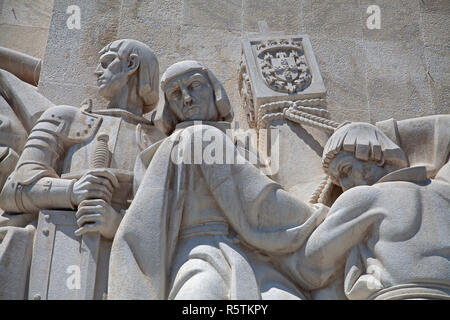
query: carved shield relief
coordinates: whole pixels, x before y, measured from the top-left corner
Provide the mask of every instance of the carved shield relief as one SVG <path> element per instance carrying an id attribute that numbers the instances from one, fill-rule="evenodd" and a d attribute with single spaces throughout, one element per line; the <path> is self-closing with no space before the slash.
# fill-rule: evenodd
<path id="1" fill-rule="evenodd" d="M 300 92 L 310 86 L 312 79 L 312 75 L 307 64 L 304 54 L 303 48 L 301 44 L 301 39 L 291 39 L 289 40 L 277 40 L 261 41 L 255 45 L 257 56 L 257 64 L 265 82 L 268 87 L 276 91 L 290 94 Z"/>

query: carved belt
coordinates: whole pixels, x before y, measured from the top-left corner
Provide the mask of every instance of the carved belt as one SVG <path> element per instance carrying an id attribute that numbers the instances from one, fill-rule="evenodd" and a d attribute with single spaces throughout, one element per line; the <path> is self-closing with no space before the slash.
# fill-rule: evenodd
<path id="1" fill-rule="evenodd" d="M 180 239 L 194 237 L 205 236 L 228 235 L 228 224 L 225 222 L 204 222 L 206 223 L 199 224 L 191 227 L 183 228 L 180 233 Z"/>

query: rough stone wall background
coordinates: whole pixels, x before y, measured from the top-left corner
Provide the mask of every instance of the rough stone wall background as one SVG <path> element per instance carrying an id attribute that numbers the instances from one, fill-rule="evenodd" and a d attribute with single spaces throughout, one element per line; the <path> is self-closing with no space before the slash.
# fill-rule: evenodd
<path id="1" fill-rule="evenodd" d="M 54 8 L 39 89 L 55 103 L 77 105 L 87 97 L 94 98 L 94 106 L 104 103 L 96 94 L 94 73 L 98 51 L 109 42 L 118 38 L 133 38 L 147 43 L 159 57 L 161 73 L 171 64 L 182 59 L 198 59 L 213 70 L 224 84 L 236 111 L 238 120 L 242 121 L 237 85 L 238 69 L 241 54 L 240 39 L 258 30 L 258 21 L 265 20 L 271 30 L 294 34 L 306 34 L 310 36 L 314 52 L 328 92 L 328 108 L 336 121 L 355 120 L 374 122 L 392 117 L 401 119 L 439 113 L 450 113 L 450 0 L 306 0 L 116 0 L 54 0 Z M 81 30 L 69 30 L 66 26 L 68 5 L 78 5 L 81 10 Z M 369 30 L 366 25 L 368 6 L 376 4 L 381 8 L 381 29 Z M 12 21 L 11 15 L 3 24 L 5 10 L 13 1 L 3 0 L 1 31 Z M 35 1 L 35 3 L 48 8 L 50 1 Z"/>
<path id="2" fill-rule="evenodd" d="M 0 0 L 0 46 L 6 47 L 12 49 L 25 53 L 38 58 L 43 59 L 44 57 L 53 4 L 53 0 Z"/>
<path id="3" fill-rule="evenodd" d="M 121 1 L 115 0 L 55 0 L 46 51 L 39 84 L 39 91 L 56 104 L 65 104 L 78 106 L 87 98 L 92 98 L 96 107 L 104 106 L 105 102 L 97 93 L 96 79 L 94 72 L 98 63 L 98 52 L 107 44 L 117 38 L 121 5 Z M 67 12 L 67 8 L 72 5 L 80 7 L 80 29 L 67 27 L 67 21 L 70 16 Z M 134 38 L 130 34 L 128 38 Z"/>

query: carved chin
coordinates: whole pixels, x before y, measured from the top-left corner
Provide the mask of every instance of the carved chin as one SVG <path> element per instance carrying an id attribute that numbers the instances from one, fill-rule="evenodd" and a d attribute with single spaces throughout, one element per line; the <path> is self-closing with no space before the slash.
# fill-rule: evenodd
<path id="1" fill-rule="evenodd" d="M 125 86 L 127 85 L 128 77 L 124 74 L 120 74 L 112 77 L 109 77 L 98 83 L 98 91 L 100 95 L 106 98 L 111 98 L 120 93 L 121 89 Z"/>
<path id="2" fill-rule="evenodd" d="M 197 120 L 202 117 L 201 111 L 199 107 L 192 107 L 188 109 L 185 109 L 183 113 L 186 119 Z"/>
<path id="3" fill-rule="evenodd" d="M 98 92 L 101 96 L 106 97 L 110 97 L 109 91 L 111 90 L 108 90 L 109 86 L 107 84 L 103 83 L 98 86 Z"/>

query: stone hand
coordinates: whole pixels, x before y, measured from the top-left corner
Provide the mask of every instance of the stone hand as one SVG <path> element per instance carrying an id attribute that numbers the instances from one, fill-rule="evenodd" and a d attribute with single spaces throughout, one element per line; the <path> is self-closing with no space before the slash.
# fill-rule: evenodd
<path id="1" fill-rule="evenodd" d="M 110 203 L 114 189 L 118 187 L 119 183 L 115 175 L 110 170 L 106 169 L 93 169 L 83 175 L 79 180 L 74 183 L 72 192 L 71 197 L 72 204 L 78 207 L 82 201 L 90 199 L 102 199 Z"/>
<path id="2" fill-rule="evenodd" d="M 81 202 L 76 213 L 77 223 L 80 228 L 75 231 L 75 235 L 80 236 L 88 232 L 99 232 L 104 237 L 108 239 L 113 239 L 123 217 L 103 199 L 95 199 L 93 200 L 85 200 Z"/>

